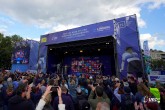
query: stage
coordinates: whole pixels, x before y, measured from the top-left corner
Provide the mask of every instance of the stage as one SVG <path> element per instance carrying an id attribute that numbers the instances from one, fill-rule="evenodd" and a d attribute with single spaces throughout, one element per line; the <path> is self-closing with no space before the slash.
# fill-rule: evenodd
<path id="1" fill-rule="evenodd" d="M 74 74 L 78 75 L 86 73 L 92 74 L 96 74 L 111 75 L 116 73 L 115 68 L 115 60 L 114 47 L 115 41 L 113 37 L 107 36 L 107 37 L 91 39 L 78 41 L 71 42 L 65 43 L 56 44 L 52 45 L 48 45 L 48 54 L 47 61 L 48 63 L 47 68 L 47 72 L 50 73 L 59 73 L 58 70 L 59 66 L 57 65 L 60 64 L 60 73 L 67 74 Z"/>
<path id="2" fill-rule="evenodd" d="M 128 56 L 125 56 L 129 54 L 135 59 L 141 60 L 141 51 L 140 47 L 139 34 L 138 30 L 137 25 L 136 15 L 133 15 L 101 22 L 80 27 L 62 31 L 53 33 L 46 34 L 41 36 L 40 43 L 38 65 L 38 71 L 45 73 L 55 73 L 59 65 L 67 68 L 67 73 L 63 68 L 60 72 L 68 74 L 81 74 L 85 73 L 96 74 L 100 74 L 99 69 L 101 64 L 103 64 L 101 72 L 106 75 L 110 75 L 114 74 L 122 79 L 127 76 L 128 68 L 129 61 L 130 61 Z M 128 50 L 128 48 L 131 48 L 131 51 L 137 55 L 133 56 Z"/>

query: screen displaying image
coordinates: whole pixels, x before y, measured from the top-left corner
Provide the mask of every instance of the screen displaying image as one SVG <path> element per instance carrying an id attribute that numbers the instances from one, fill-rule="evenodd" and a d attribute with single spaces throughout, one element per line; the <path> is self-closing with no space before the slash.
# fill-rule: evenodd
<path id="1" fill-rule="evenodd" d="M 28 44 L 22 45 L 21 44 L 18 46 L 16 46 L 13 52 L 12 57 L 12 63 L 15 64 L 28 64 L 29 62 L 30 47 Z"/>
<path id="2" fill-rule="evenodd" d="M 72 73 L 78 73 L 76 72 L 83 73 L 88 73 L 99 74 L 100 71 L 99 70 L 100 61 L 98 57 L 91 58 L 89 57 L 86 57 L 82 58 L 73 58 L 71 63 L 71 67 Z"/>

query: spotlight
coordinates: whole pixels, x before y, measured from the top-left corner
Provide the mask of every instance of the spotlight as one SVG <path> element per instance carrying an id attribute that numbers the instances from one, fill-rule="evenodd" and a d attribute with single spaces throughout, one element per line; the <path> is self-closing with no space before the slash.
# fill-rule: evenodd
<path id="1" fill-rule="evenodd" d="M 67 54 L 68 52 L 67 51 L 63 54 Z"/>
<path id="2" fill-rule="evenodd" d="M 110 42 L 105 43 L 108 45 L 109 43 Z"/>
<path id="3" fill-rule="evenodd" d="M 84 52 L 82 51 L 84 50 L 80 50 L 80 53 Z"/>
<path id="4" fill-rule="evenodd" d="M 101 49 L 98 49 L 99 52 Z"/>

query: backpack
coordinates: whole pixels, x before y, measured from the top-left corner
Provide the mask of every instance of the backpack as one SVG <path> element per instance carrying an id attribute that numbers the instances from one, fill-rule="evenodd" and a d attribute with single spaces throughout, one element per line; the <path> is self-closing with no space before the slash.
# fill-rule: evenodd
<path id="1" fill-rule="evenodd" d="M 121 97 L 121 110 L 135 110 L 133 101 L 132 96 L 131 94 L 122 94 Z"/>
<path id="2" fill-rule="evenodd" d="M 90 105 L 88 101 L 86 100 L 79 100 L 79 110 L 90 110 Z"/>

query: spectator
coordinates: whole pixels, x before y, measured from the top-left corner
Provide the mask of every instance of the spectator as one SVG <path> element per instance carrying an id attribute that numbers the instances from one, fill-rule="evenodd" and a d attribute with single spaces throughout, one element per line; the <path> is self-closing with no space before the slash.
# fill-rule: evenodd
<path id="1" fill-rule="evenodd" d="M 154 102 L 153 104 L 153 102 L 149 102 L 148 99 L 145 98 L 153 98 L 153 96 L 150 92 L 146 85 L 142 83 L 141 83 L 136 87 L 138 88 L 138 92 L 136 94 L 135 99 L 136 97 L 135 102 L 135 108 L 138 109 L 143 110 L 143 109 L 158 110 L 158 104 Z"/>
<path id="2" fill-rule="evenodd" d="M 59 97 L 55 97 L 53 104 L 53 106 L 54 110 L 58 110 L 58 104 L 60 104 L 59 99 L 60 98 L 62 98 L 63 102 L 64 105 L 65 103 L 65 110 L 74 110 L 74 106 L 71 96 L 70 97 L 67 93 L 67 90 L 65 86 L 63 86 L 61 87 L 62 93 L 61 97 L 57 96 Z"/>
<path id="3" fill-rule="evenodd" d="M 97 106 L 96 110 L 110 110 L 110 108 L 109 104 L 108 104 L 105 102 L 99 102 L 97 105 Z"/>
<path id="4" fill-rule="evenodd" d="M 51 99 L 51 93 L 50 95 L 51 91 L 51 86 L 48 86 L 46 89 L 46 90 L 39 102 L 36 108 L 36 110 L 53 110 L 52 106 L 50 105 Z"/>
<path id="5" fill-rule="evenodd" d="M 9 102 L 8 109 L 9 110 L 34 110 L 34 105 L 30 99 L 31 86 L 30 88 L 29 86 L 27 90 L 27 84 L 23 83 L 19 85 L 16 92 L 16 95 L 11 98 L 10 97 L 8 104 Z"/>
<path id="6" fill-rule="evenodd" d="M 137 84 L 134 78 L 135 77 L 130 76 L 132 77 L 128 77 L 128 81 L 130 89 L 131 89 L 131 91 L 133 94 L 134 96 L 137 92 Z"/>
<path id="7" fill-rule="evenodd" d="M 3 84 L 3 80 L 1 76 L 0 78 L 0 110 L 3 110 L 4 101 L 3 96 L 3 87 L 4 89 Z"/>
<path id="8" fill-rule="evenodd" d="M 92 110 L 96 110 L 97 103 L 100 102 L 108 102 L 106 103 L 110 104 L 110 100 L 106 94 L 104 92 L 102 87 L 100 86 L 96 86 L 96 88 L 92 85 L 90 85 L 90 86 L 92 90 L 89 96 L 88 100 L 92 108 Z M 94 100 L 94 96 L 96 93 L 96 97 Z"/>
<path id="9" fill-rule="evenodd" d="M 69 92 L 73 99 L 74 103 L 75 105 L 77 101 L 76 92 L 76 88 L 78 85 L 78 80 L 75 75 L 74 77 L 73 75 L 72 80 L 70 77 L 68 81 L 69 88 Z"/>

